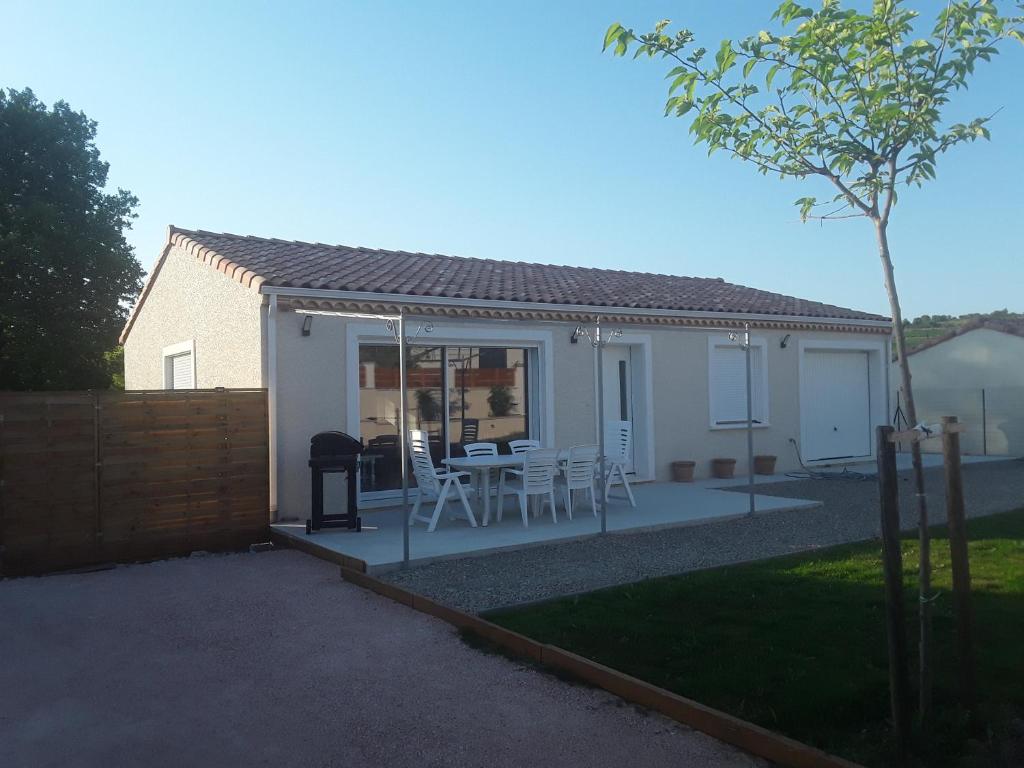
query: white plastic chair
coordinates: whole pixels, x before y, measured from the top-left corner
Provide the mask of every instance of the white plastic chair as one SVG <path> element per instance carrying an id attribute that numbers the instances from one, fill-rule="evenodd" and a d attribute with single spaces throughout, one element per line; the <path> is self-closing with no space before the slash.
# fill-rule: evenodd
<path id="1" fill-rule="evenodd" d="M 520 439 L 518 440 L 513 440 L 508 442 L 510 450 L 513 455 L 519 455 L 541 447 L 540 441 L 529 439 Z"/>
<path id="2" fill-rule="evenodd" d="M 504 496 L 508 494 L 515 494 L 519 499 L 520 510 L 524 527 L 528 527 L 527 497 L 541 497 L 541 508 L 539 514 L 543 514 L 543 504 L 545 500 L 551 504 L 552 522 L 557 522 L 557 515 L 555 506 L 554 479 L 557 469 L 558 451 L 553 449 L 536 449 L 526 453 L 522 470 L 506 468 L 502 471 L 498 488 L 497 521 L 501 521 Z"/>
<path id="3" fill-rule="evenodd" d="M 617 472 L 632 508 L 637 506 L 625 472 L 625 467 L 630 460 L 632 449 L 632 426 L 630 421 L 610 421 L 605 424 L 605 490 L 606 498 Z"/>
<path id="4" fill-rule="evenodd" d="M 478 440 L 479 426 L 479 419 L 472 418 L 462 419 L 461 438 L 461 442 L 466 443 L 473 443 Z"/>
<path id="5" fill-rule="evenodd" d="M 467 456 L 471 457 L 480 456 L 498 456 L 498 447 L 496 443 L 490 442 L 476 442 L 465 444 L 462 446 Z M 482 493 L 482 489 L 478 484 L 475 488 L 476 497 L 480 500 Z M 491 480 L 494 476 L 493 471 L 491 473 Z"/>
<path id="6" fill-rule="evenodd" d="M 477 442 L 473 443 L 464 444 L 463 448 L 467 456 L 481 456 L 498 455 L 498 448 L 496 443 L 490 442 Z"/>
<path id="7" fill-rule="evenodd" d="M 444 470 L 435 468 L 430 454 L 427 432 L 420 430 L 409 430 L 410 456 L 418 488 L 418 494 L 409 516 L 409 524 L 420 521 L 428 524 L 427 532 L 434 532 L 442 509 L 456 496 L 461 502 L 467 519 L 472 528 L 477 526 L 476 520 L 470 507 L 460 480 L 468 473 Z M 420 515 L 419 511 L 422 503 L 429 498 L 436 498 L 436 503 L 430 516 Z"/>
<path id="8" fill-rule="evenodd" d="M 563 474 L 558 480 L 558 484 L 563 487 L 566 513 L 571 521 L 575 498 L 572 492 L 584 490 L 589 494 L 593 515 L 597 517 L 595 486 L 597 461 L 600 448 L 596 445 L 580 445 L 570 447 L 566 461 L 562 469 Z"/>

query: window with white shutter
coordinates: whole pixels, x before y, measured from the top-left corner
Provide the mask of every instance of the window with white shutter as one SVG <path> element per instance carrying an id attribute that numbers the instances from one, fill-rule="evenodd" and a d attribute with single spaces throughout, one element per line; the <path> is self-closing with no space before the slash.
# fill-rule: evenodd
<path id="1" fill-rule="evenodd" d="M 747 424 L 746 377 L 745 351 L 738 341 L 733 341 L 726 337 L 714 337 L 709 339 L 709 392 L 710 426 L 715 427 L 741 427 Z M 767 374 L 765 363 L 766 346 L 763 340 L 752 340 L 751 350 L 752 418 L 754 426 L 766 426 L 768 422 L 768 407 Z"/>
<path id="2" fill-rule="evenodd" d="M 192 361 L 192 352 L 185 353 L 171 356 L 171 389 L 189 389 L 194 388 Z"/>
<path id="3" fill-rule="evenodd" d="M 163 377 L 164 389 L 192 389 L 196 387 L 195 377 L 195 354 L 194 341 L 187 341 L 164 348 L 162 353 L 163 363 Z"/>

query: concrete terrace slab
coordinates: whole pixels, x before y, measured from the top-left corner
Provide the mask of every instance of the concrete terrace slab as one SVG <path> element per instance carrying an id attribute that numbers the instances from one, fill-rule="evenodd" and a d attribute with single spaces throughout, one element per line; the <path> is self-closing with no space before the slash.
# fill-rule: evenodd
<path id="1" fill-rule="evenodd" d="M 503 520 L 499 523 L 494 520 L 486 527 L 471 528 L 464 519 L 448 520 L 443 517 L 435 532 L 429 534 L 421 523 L 410 530 L 410 562 L 422 563 L 449 558 L 477 555 L 590 537 L 600 533 L 600 523 L 581 499 L 571 521 L 567 518 L 559 505 L 558 523 L 552 523 L 549 511 L 542 518 L 531 518 L 529 526 L 524 529 L 518 512 L 513 512 L 513 500 L 507 497 Z M 631 509 L 618 488 L 613 489 L 608 511 L 608 530 L 613 533 L 627 533 L 728 520 L 748 514 L 748 495 L 708 487 L 704 482 L 691 484 L 652 483 L 632 485 L 638 506 Z M 343 554 L 365 561 L 371 572 L 387 571 L 400 565 L 402 560 L 402 524 L 405 514 L 396 507 L 362 512 L 363 531 L 359 533 L 331 529 L 306 536 L 304 523 L 277 523 L 272 527 L 279 533 L 302 540 L 332 552 Z M 755 495 L 755 511 L 759 513 L 819 507 L 820 502 L 803 499 Z"/>

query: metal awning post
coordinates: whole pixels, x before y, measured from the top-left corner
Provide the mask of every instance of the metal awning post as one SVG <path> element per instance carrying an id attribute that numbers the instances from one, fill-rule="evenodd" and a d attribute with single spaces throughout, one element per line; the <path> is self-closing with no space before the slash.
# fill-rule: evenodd
<path id="1" fill-rule="evenodd" d="M 408 401 L 407 364 L 407 349 L 405 327 L 405 311 L 403 307 L 399 313 L 396 325 L 399 350 L 400 410 L 398 421 L 400 450 L 402 498 L 402 508 L 401 512 L 402 524 L 403 567 L 408 565 L 410 557 L 410 520 L 408 519 L 409 489 L 407 443 L 407 405 Z"/>
<path id="2" fill-rule="evenodd" d="M 596 322 L 596 328 L 593 343 L 596 349 L 598 428 L 598 444 L 599 448 L 600 484 L 601 533 L 607 533 L 607 486 L 605 444 L 605 422 L 603 372 L 603 344 L 600 316 Z"/>
<path id="3" fill-rule="evenodd" d="M 597 391 L 599 467 L 600 479 L 599 496 L 601 527 L 601 533 L 607 533 L 607 465 L 606 461 L 603 365 L 603 347 L 613 338 L 622 335 L 622 331 L 618 329 L 607 332 L 602 331 L 601 319 L 598 315 L 595 320 L 595 327 L 593 331 L 581 325 L 577 326 L 574 336 L 585 335 L 590 341 L 592 346 L 595 350 L 595 361 L 597 382 L 596 387 Z"/>
<path id="4" fill-rule="evenodd" d="M 752 373 L 751 350 L 751 339 L 749 323 L 744 323 L 744 339 L 746 382 L 746 409 L 747 421 L 746 425 L 747 439 L 748 480 L 749 514 L 753 516 L 755 512 L 754 477 L 753 417 L 752 408 Z"/>

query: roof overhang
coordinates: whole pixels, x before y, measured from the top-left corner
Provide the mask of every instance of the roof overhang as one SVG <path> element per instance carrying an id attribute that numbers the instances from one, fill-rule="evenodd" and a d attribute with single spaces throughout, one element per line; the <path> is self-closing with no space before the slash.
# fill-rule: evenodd
<path id="1" fill-rule="evenodd" d="M 703 327 L 752 325 L 767 328 L 890 334 L 892 329 L 892 321 L 711 311 L 694 311 L 636 307 L 619 307 L 508 301 L 273 286 L 266 283 L 265 278 L 235 263 L 169 225 L 166 243 L 137 301 L 131 311 L 119 339 L 120 344 L 125 343 L 172 247 L 177 247 L 240 284 L 264 294 L 283 298 L 282 309 L 334 310 L 338 309 L 376 314 L 398 312 L 401 307 L 422 315 L 494 319 L 575 322 L 587 321 L 600 317 L 609 321 L 625 323 Z"/>
<path id="2" fill-rule="evenodd" d="M 278 296 L 280 308 L 297 311 L 338 310 L 392 315 L 402 308 L 421 315 L 493 319 L 576 322 L 593 320 L 598 317 L 614 322 L 662 325 L 705 326 L 741 326 L 748 324 L 763 328 L 778 328 L 890 334 L 892 329 L 891 321 L 725 312 L 676 310 L 634 307 L 612 307 L 489 300 L 270 286 L 265 283 L 260 287 L 260 293 Z"/>

